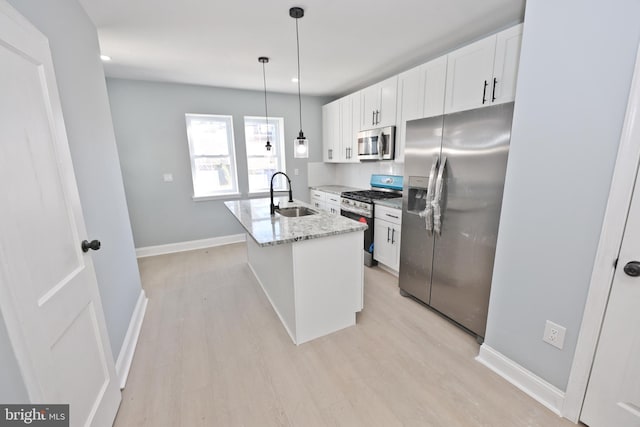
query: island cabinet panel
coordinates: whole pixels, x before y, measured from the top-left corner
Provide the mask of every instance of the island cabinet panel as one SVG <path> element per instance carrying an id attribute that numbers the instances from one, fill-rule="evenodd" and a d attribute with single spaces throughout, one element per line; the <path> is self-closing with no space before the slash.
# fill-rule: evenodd
<path id="1" fill-rule="evenodd" d="M 291 338 L 295 341 L 296 333 L 295 300 L 294 296 L 291 245 L 278 245 L 267 247 L 260 247 L 251 236 L 247 236 L 246 242 L 247 246 L 247 256 L 250 267 L 275 311 Z"/>
<path id="2" fill-rule="evenodd" d="M 247 237 L 247 252 L 249 265 L 264 292 L 294 343 L 298 345 L 356 324 L 356 312 L 362 311 L 363 305 L 364 278 L 362 242 L 364 233 L 360 231 L 272 246 L 259 246 L 251 237 Z"/>
<path id="3" fill-rule="evenodd" d="M 296 343 L 300 344 L 355 324 L 356 319 L 355 314 L 362 309 L 364 275 L 362 265 L 364 264 L 362 246 L 363 232 L 356 232 L 332 236 L 327 238 L 302 241 L 292 245 L 294 265 L 296 322 Z"/>

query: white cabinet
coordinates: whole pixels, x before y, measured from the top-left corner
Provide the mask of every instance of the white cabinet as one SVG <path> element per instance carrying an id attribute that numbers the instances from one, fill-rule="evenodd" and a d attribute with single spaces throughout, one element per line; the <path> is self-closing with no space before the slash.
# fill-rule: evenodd
<path id="1" fill-rule="evenodd" d="M 325 209 L 330 213 L 334 215 L 339 216 L 341 207 L 341 196 L 334 193 L 330 193 L 326 192 L 325 195 Z"/>
<path id="2" fill-rule="evenodd" d="M 326 211 L 332 214 L 336 215 L 340 215 L 341 196 L 337 194 L 314 189 L 310 190 L 310 198 L 311 204 L 314 208 Z"/>
<path id="3" fill-rule="evenodd" d="M 445 85 L 446 80 L 447 56 L 443 56 L 424 64 L 399 75 L 398 86 L 396 143 L 395 162 L 404 162 L 404 150 L 406 138 L 406 122 L 412 120 L 440 115 L 444 113 Z"/>
<path id="4" fill-rule="evenodd" d="M 340 148 L 338 162 L 345 163 L 360 162 L 357 155 L 357 134 L 359 130 L 360 109 L 360 92 L 346 96 L 340 99 L 340 125 L 341 129 Z"/>
<path id="5" fill-rule="evenodd" d="M 400 243 L 401 233 L 401 210 L 377 205 L 375 207 L 374 236 L 374 259 L 392 269 L 398 272 L 399 268 Z"/>
<path id="6" fill-rule="evenodd" d="M 445 114 L 513 101 L 514 97 L 522 34 L 522 25 L 518 25 L 500 33 L 478 41 L 448 54 L 448 63 L 446 81 Z"/>
<path id="7" fill-rule="evenodd" d="M 310 200 L 313 207 L 317 209 L 326 210 L 326 193 L 318 190 L 313 190 L 313 188 L 310 192 Z"/>
<path id="8" fill-rule="evenodd" d="M 398 76 L 394 76 L 369 87 L 361 91 L 361 106 L 362 106 L 360 127 L 359 130 L 365 130 L 379 128 L 396 125 L 396 115 L 397 93 Z"/>
<path id="9" fill-rule="evenodd" d="M 322 107 L 323 129 L 323 158 L 324 162 L 337 162 L 338 160 L 340 145 L 340 103 L 338 99 Z"/>
<path id="10" fill-rule="evenodd" d="M 323 158 L 324 162 L 337 163 L 345 163 L 358 162 L 357 149 L 357 133 L 359 130 L 360 108 L 360 93 L 355 93 L 339 99 L 323 106 Z"/>

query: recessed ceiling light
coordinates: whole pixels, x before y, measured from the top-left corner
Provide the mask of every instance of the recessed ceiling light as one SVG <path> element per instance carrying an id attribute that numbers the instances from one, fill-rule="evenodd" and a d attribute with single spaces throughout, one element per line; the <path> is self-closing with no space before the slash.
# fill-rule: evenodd
<path id="1" fill-rule="evenodd" d="M 111 61 L 112 58 L 110 56 L 104 55 L 100 55 L 101 60 L 104 61 Z"/>
<path id="2" fill-rule="evenodd" d="M 297 83 L 298 82 L 298 78 L 297 77 L 294 77 L 290 80 L 294 83 Z"/>

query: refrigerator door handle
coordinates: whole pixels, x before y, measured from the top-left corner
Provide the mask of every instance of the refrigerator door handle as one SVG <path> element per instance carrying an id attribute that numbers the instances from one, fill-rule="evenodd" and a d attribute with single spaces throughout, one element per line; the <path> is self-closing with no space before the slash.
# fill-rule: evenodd
<path id="1" fill-rule="evenodd" d="M 425 208 L 419 215 L 420 217 L 425 219 L 425 227 L 430 236 L 433 231 L 433 210 L 432 201 L 433 201 L 436 179 L 437 172 L 437 168 L 439 164 L 439 156 L 434 156 L 428 180 L 426 200 Z"/>
<path id="2" fill-rule="evenodd" d="M 443 177 L 446 166 L 446 161 L 447 159 L 444 155 L 438 172 L 438 176 L 436 184 L 436 192 L 434 196 L 433 203 L 433 225 L 434 233 L 441 235 L 442 216 L 440 203 L 442 199 L 443 185 Z"/>

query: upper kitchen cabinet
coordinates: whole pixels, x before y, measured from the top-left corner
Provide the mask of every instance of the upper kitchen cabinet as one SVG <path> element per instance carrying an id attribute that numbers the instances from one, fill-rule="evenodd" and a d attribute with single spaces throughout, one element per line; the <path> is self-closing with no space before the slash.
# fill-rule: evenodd
<path id="1" fill-rule="evenodd" d="M 360 120 L 360 92 L 343 97 L 323 106 L 322 110 L 323 114 L 323 158 L 324 162 L 335 163 L 342 163 L 359 162 L 357 154 L 357 134 L 359 130 Z"/>
<path id="2" fill-rule="evenodd" d="M 488 37 L 457 50 L 449 54 L 446 81 L 445 114 L 513 101 L 514 97 L 522 34 L 522 25 L 520 24 L 495 35 Z"/>
<path id="3" fill-rule="evenodd" d="M 361 91 L 361 121 L 359 130 L 366 130 L 391 126 L 396 126 L 396 112 L 397 94 L 398 76 L 396 75 Z"/>
<path id="4" fill-rule="evenodd" d="M 340 100 L 337 100 L 322 106 L 323 141 L 323 158 L 324 162 L 337 162 L 339 157 L 341 132 L 340 125 Z"/>
<path id="5" fill-rule="evenodd" d="M 340 99 L 340 119 L 341 133 L 339 161 L 344 163 L 359 162 L 357 154 L 357 134 L 359 130 L 360 114 L 360 92 L 346 96 Z"/>
<path id="6" fill-rule="evenodd" d="M 404 153 L 406 126 L 407 121 L 440 115 L 444 113 L 445 88 L 447 64 L 447 56 L 443 56 L 422 65 L 400 74 L 398 79 L 396 145 L 395 162 L 404 162 Z"/>

